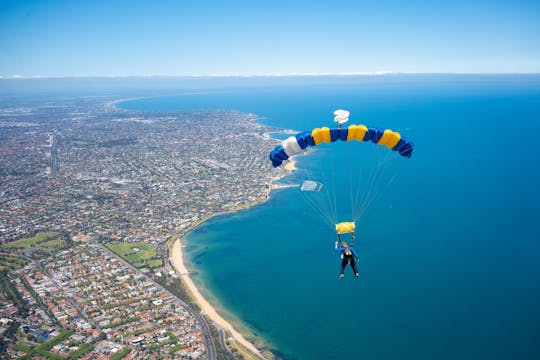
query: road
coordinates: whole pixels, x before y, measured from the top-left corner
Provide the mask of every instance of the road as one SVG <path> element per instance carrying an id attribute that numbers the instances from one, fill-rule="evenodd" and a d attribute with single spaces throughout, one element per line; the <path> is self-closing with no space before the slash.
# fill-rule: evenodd
<path id="1" fill-rule="evenodd" d="M 229 349 L 227 346 L 225 338 L 225 329 L 221 327 L 217 324 L 215 324 L 215 325 L 219 332 L 219 339 L 221 347 L 226 350 L 229 355 L 231 358 L 232 359 L 236 360 L 237 358 Z"/>

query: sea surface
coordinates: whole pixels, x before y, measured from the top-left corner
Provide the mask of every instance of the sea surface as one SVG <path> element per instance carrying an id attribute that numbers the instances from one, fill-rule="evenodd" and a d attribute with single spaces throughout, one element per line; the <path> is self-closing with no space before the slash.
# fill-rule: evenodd
<path id="1" fill-rule="evenodd" d="M 288 359 L 540 359 L 540 75 L 390 75 L 373 77 L 335 78 L 301 83 L 296 79 L 268 85 L 224 87 L 124 102 L 118 106 L 133 110 L 232 109 L 258 114 L 265 124 L 285 129 L 306 130 L 321 126 L 332 126 L 333 111 L 340 108 L 351 111 L 351 123 L 395 129 L 417 145 L 411 159 L 395 157 L 390 162 L 390 177 L 375 178 L 375 185 L 358 185 L 377 195 L 357 221 L 355 248 L 359 254 L 360 279 L 355 279 L 347 268 L 345 280 L 338 279 L 340 257 L 333 249 L 335 234 L 332 224 L 327 222 L 297 187 L 275 191 L 268 202 L 243 211 L 211 219 L 187 235 L 187 262 L 204 295 L 240 329 Z M 325 190 L 333 188 L 337 204 L 350 197 L 351 188 L 343 184 L 353 164 L 362 163 L 371 168 L 380 166 L 346 151 L 347 146 L 327 146 L 297 160 L 299 170 L 281 181 L 293 184 L 331 170 L 331 180 L 323 180 Z M 378 145 L 356 144 L 374 148 Z M 370 177 L 363 172 L 356 177 Z"/>

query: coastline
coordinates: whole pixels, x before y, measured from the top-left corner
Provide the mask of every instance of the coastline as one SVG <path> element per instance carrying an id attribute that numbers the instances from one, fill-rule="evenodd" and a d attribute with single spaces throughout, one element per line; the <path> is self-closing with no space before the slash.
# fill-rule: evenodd
<path id="1" fill-rule="evenodd" d="M 189 270 L 186 266 L 184 261 L 182 247 L 184 246 L 183 241 L 187 233 L 208 220 L 214 217 L 232 213 L 248 209 L 256 205 L 264 203 L 269 200 L 272 191 L 297 186 L 297 185 L 274 184 L 281 179 L 297 169 L 294 158 L 289 160 L 284 166 L 286 171 L 278 175 L 270 180 L 267 192 L 265 198 L 259 201 L 244 205 L 237 208 L 211 215 L 198 221 L 192 225 L 180 236 L 176 239 L 170 248 L 170 260 L 176 273 L 193 298 L 200 307 L 203 313 L 209 317 L 214 322 L 218 328 L 222 328 L 228 331 L 236 342 L 244 347 L 262 359 L 268 359 L 262 355 L 261 349 L 259 349 L 242 334 L 233 327 L 231 323 L 224 319 L 202 294 L 191 277 Z"/>
<path id="2" fill-rule="evenodd" d="M 260 350 L 258 349 L 240 333 L 234 329 L 232 325 L 218 314 L 214 307 L 204 298 L 189 275 L 189 272 L 183 260 L 182 243 L 179 237 L 173 244 L 171 248 L 171 261 L 178 275 L 200 307 L 202 312 L 206 315 L 219 327 L 226 329 L 236 341 L 256 355 L 263 359 L 265 359 Z"/>
<path id="3" fill-rule="evenodd" d="M 209 317 L 219 330 L 224 329 L 229 332 L 234 341 L 249 351 L 255 356 L 266 360 L 267 358 L 263 354 L 262 350 L 258 348 L 241 333 L 234 328 L 230 322 L 224 319 L 202 294 L 191 277 L 188 269 L 184 261 L 184 254 L 182 249 L 185 236 L 193 229 L 210 219 L 215 217 L 248 209 L 254 206 L 264 203 L 269 200 L 272 191 L 297 186 L 288 184 L 276 184 L 277 181 L 288 175 L 297 169 L 295 159 L 291 158 L 283 166 L 284 170 L 271 179 L 268 184 L 268 189 L 264 197 L 259 200 L 207 216 L 197 221 L 181 232 L 177 238 L 169 248 L 169 260 L 181 282 L 185 285 L 190 295 L 200 307 L 203 314 Z M 127 111 L 118 106 L 118 104 L 127 101 L 140 99 L 145 97 L 139 97 L 135 98 L 119 99 L 107 103 L 106 107 L 112 108 L 118 110 Z M 264 137 L 270 139 L 270 133 L 265 133 Z M 252 120 L 262 120 L 258 117 Z"/>

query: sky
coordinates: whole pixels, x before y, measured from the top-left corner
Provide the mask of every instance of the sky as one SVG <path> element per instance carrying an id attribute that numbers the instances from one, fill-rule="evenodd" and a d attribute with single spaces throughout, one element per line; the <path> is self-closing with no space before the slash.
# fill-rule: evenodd
<path id="1" fill-rule="evenodd" d="M 0 76 L 4 78 L 17 77 L 128 76 L 240 76 L 306 74 L 349 74 L 383 72 L 414 73 L 540 73 L 540 1 L 512 0 L 397 1 L 291 0 L 225 0 L 164 1 L 156 0 L 103 0 L 0 0 Z"/>

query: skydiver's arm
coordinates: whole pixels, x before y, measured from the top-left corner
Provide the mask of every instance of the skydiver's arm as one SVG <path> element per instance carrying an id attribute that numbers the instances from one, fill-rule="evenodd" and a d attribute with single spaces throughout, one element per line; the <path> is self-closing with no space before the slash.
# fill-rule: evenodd
<path id="1" fill-rule="evenodd" d="M 354 248 L 355 247 L 351 247 L 351 249 L 355 258 L 358 258 L 358 256 Z"/>

